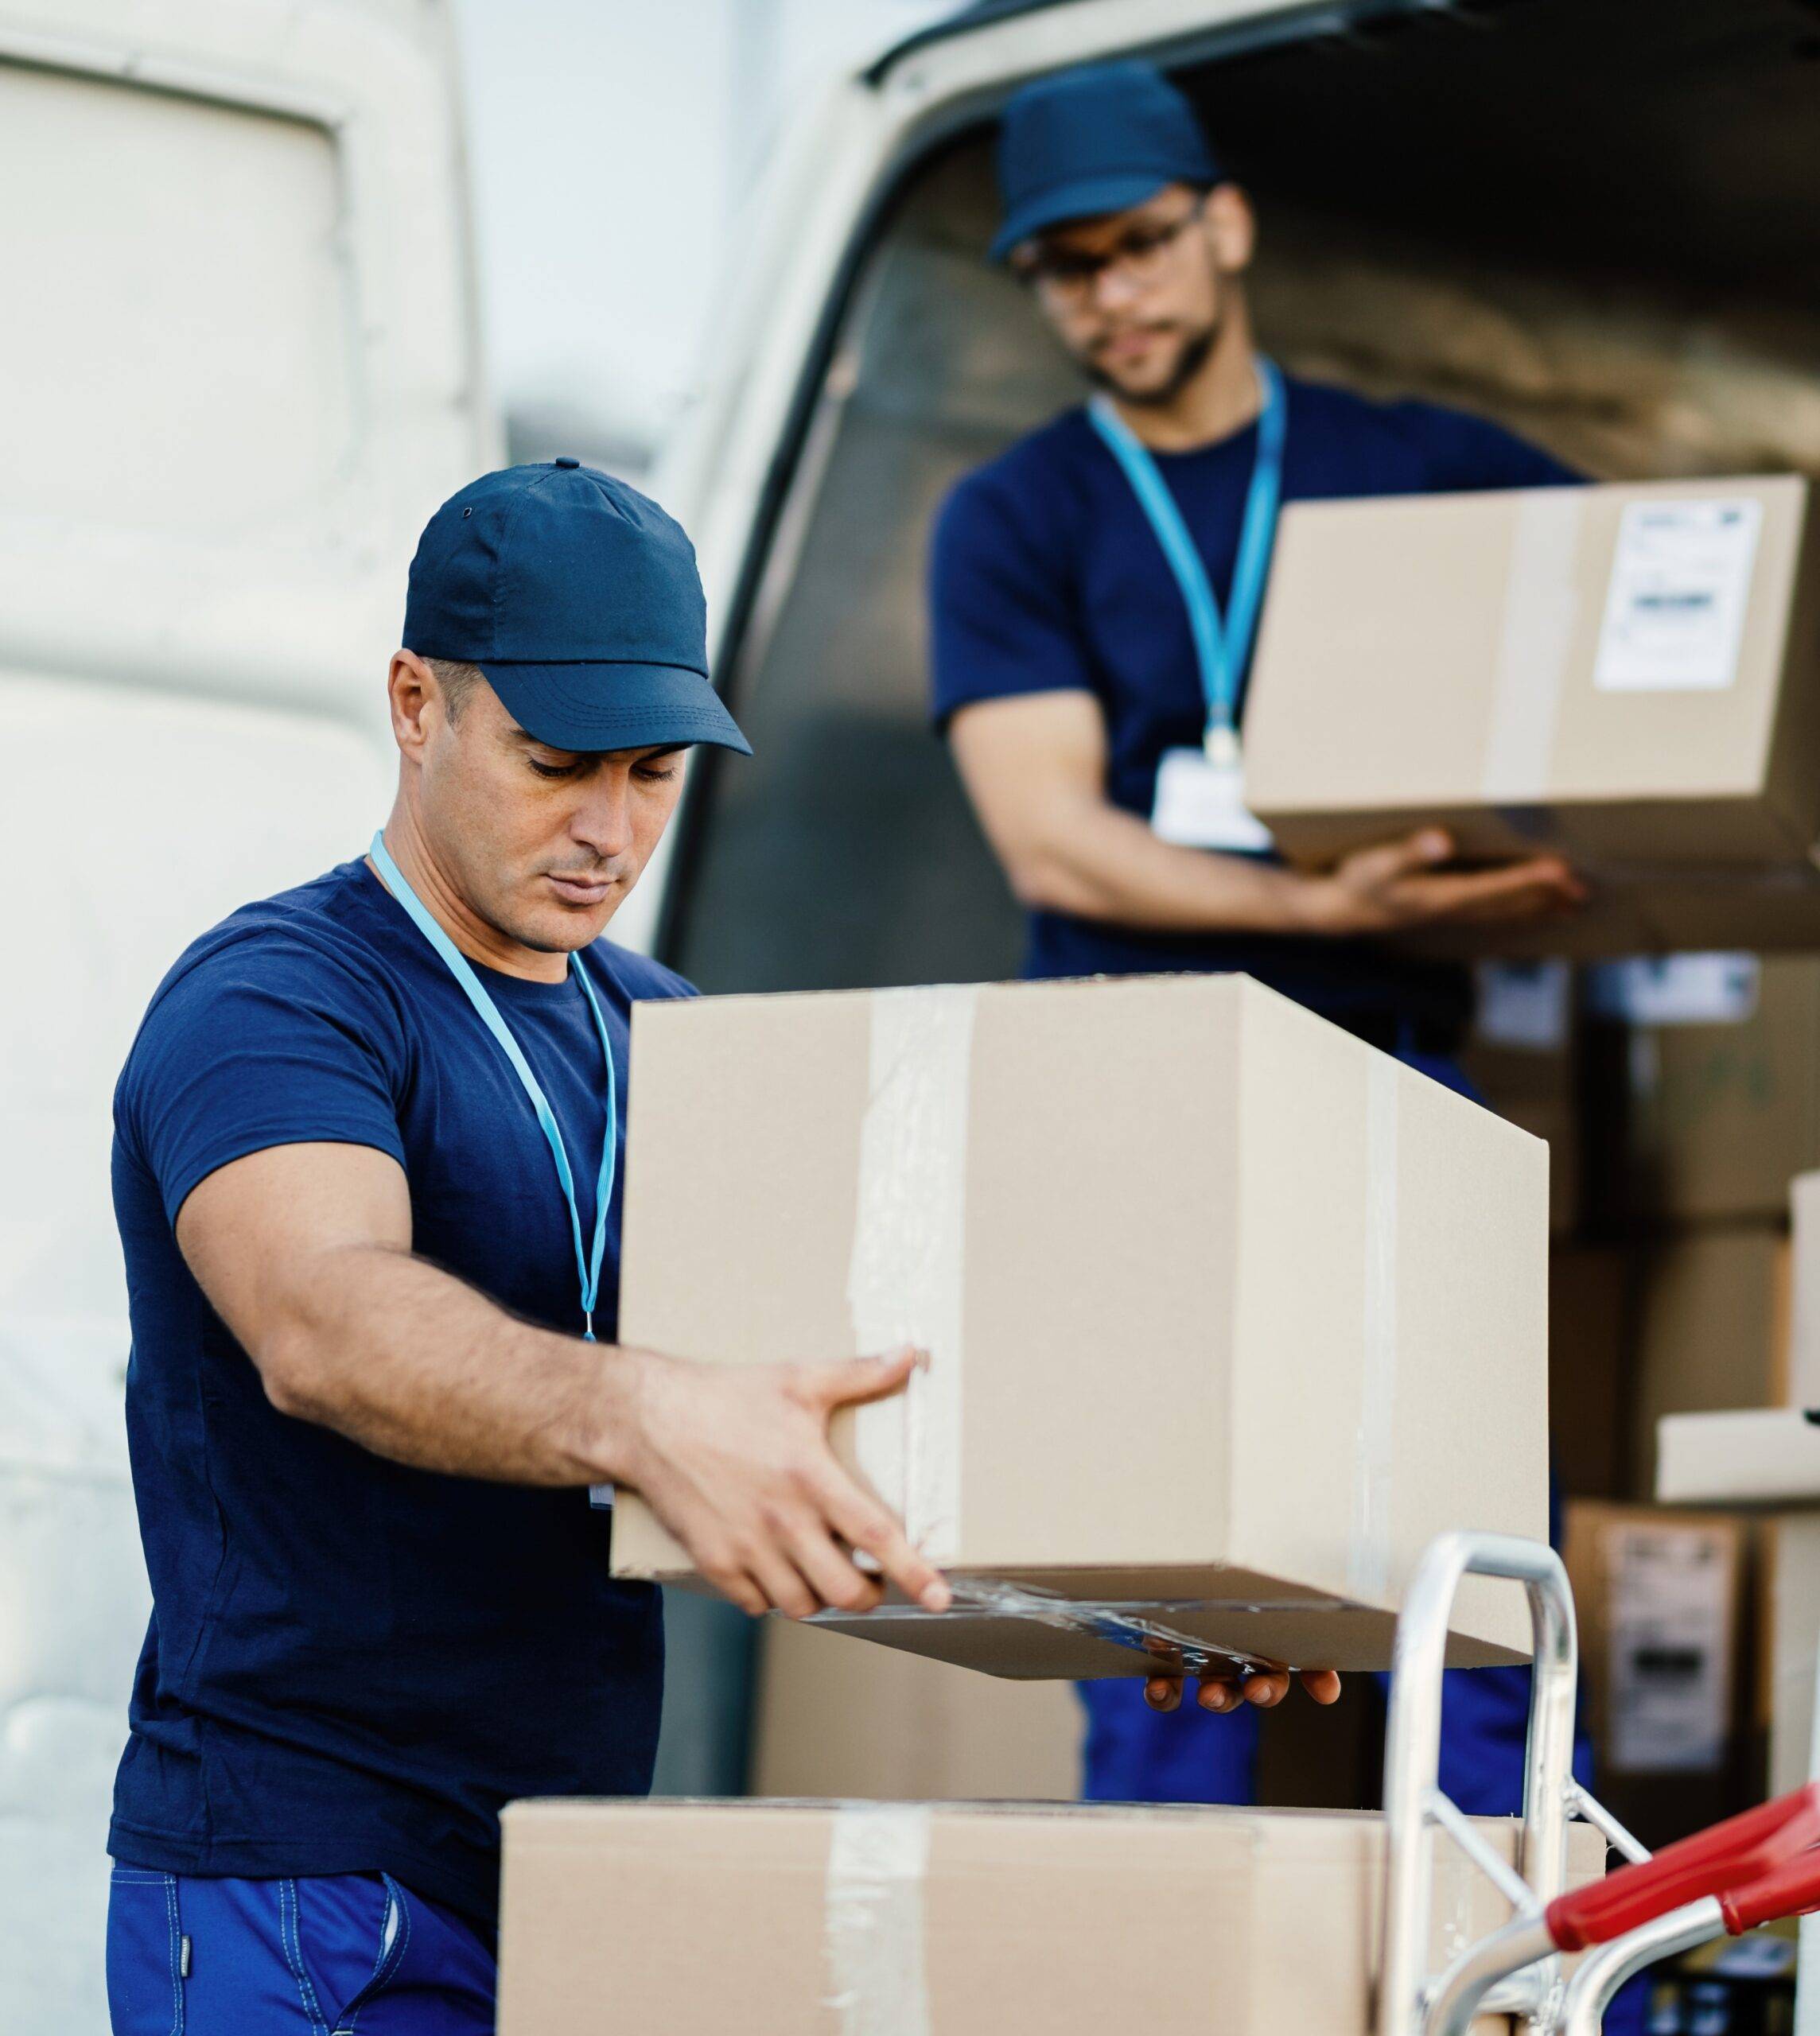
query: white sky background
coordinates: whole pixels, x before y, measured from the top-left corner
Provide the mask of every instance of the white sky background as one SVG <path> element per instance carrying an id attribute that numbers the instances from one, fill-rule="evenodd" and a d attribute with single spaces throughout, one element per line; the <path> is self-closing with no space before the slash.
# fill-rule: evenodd
<path id="1" fill-rule="evenodd" d="M 536 420 L 533 437 L 567 432 L 581 455 L 656 445 L 689 393 L 721 270 L 735 244 L 737 210 L 771 138 L 829 72 L 848 66 L 956 6 L 956 0 L 458 0 L 484 331 L 494 400 L 510 418 Z"/>

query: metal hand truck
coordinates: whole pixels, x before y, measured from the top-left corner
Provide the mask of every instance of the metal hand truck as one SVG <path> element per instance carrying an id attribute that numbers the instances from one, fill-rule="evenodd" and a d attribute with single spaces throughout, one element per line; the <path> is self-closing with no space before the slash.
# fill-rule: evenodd
<path id="1" fill-rule="evenodd" d="M 1520 2016 L 1534 2036 L 1596 2036 L 1606 2005 L 1624 1981 L 1647 1964 L 1712 1939 L 1820 1908 L 1820 1783 L 1815 1783 L 1651 1854 L 1571 1774 L 1578 1649 L 1572 1597 L 1560 1559 L 1546 1546 L 1507 1536 L 1453 1533 L 1430 1544 L 1412 1579 L 1396 1634 L 1386 1749 L 1386 1879 L 1372 2036 L 1464 2036 L 1477 2015 Z M 1491 1849 L 1437 1785 L 1443 1670 L 1450 1612 L 1460 1581 L 1469 1573 L 1522 1583 L 1528 1596 L 1535 1646 L 1522 1816 L 1515 1870 Z M 1441 1972 L 1428 1971 L 1436 1832 L 1445 1832 L 1513 1904 L 1512 1920 L 1461 1952 Z M 1564 1891 L 1567 1823 L 1576 1816 L 1591 1823 L 1632 1863 L 1573 1893 Z M 1561 1953 L 1586 1952 L 1570 1980 L 1562 1979 Z"/>

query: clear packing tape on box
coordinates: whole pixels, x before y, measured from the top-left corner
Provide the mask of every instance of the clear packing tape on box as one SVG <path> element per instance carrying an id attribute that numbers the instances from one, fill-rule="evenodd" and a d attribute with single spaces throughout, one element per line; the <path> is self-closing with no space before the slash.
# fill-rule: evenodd
<path id="1" fill-rule="evenodd" d="M 931 1805 L 847 1801 L 834 1806 L 825 1871 L 822 1929 L 823 2005 L 838 2016 L 841 2036 L 929 2036 L 931 2029 L 926 1901 L 935 1820 Z M 1444 1966 L 1463 1953 L 1478 1933 L 1472 1909 L 1476 1875 L 1463 1859 L 1456 1861 L 1435 1890 L 1435 1952 Z M 1077 1807 L 1022 1805 L 1020 1816 L 1079 1816 Z M 1323 1885 L 1331 1887 L 1332 1863 L 1324 1869 Z M 1215 1809 L 1188 1813 L 1220 1817 L 1226 1813 Z"/>
<path id="2" fill-rule="evenodd" d="M 858 1351 L 879 1355 L 909 1346 L 927 1355 L 903 1393 L 858 1408 L 854 1434 L 859 1467 L 880 1494 L 899 1498 L 908 1537 L 936 1564 L 951 1564 L 962 1545 L 962 1394 L 968 1122 L 977 985 L 879 990 L 872 996 L 868 1101 L 861 1129 L 855 1223 L 846 1292 Z M 1390 1533 L 1397 1352 L 1398 1064 L 1375 1055 L 1367 1082 L 1363 1356 L 1348 1579 L 1351 1601 L 1382 1606 L 1393 1587 Z M 974 1578 L 956 1583 L 956 1611 L 1035 1621 L 1150 1653 L 1188 1672 L 1236 1673 L 1259 1665 L 1250 1657 L 1169 1627 L 1165 1614 L 1208 1606 L 1085 1603 L 1004 1582 Z M 867 1617 L 878 1620 L 939 1618 L 912 1607 L 885 1606 Z M 1285 1609 L 1316 1610 L 1319 1601 L 1299 1600 Z"/>

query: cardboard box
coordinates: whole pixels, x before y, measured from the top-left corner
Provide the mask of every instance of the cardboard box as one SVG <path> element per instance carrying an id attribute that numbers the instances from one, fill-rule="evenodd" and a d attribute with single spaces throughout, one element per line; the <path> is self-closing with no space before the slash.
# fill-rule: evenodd
<path id="1" fill-rule="evenodd" d="M 1605 1769 L 1620 1774 L 1716 1773 L 1725 1766 L 1738 1723 L 1739 1650 L 1748 1541 L 1744 1523 L 1732 1515 L 1582 1501 L 1568 1506 L 1564 1556 L 1574 1589 L 1592 1726 Z"/>
<path id="2" fill-rule="evenodd" d="M 1669 1237 L 1640 1251 L 1637 1267 L 1637 1346 L 1631 1395 L 1633 1490 L 1655 1491 L 1659 1424 L 1666 1416 L 1777 1405 L 1782 1396 L 1787 1322 L 1787 1243 L 1778 1226 L 1751 1225 L 1697 1230 Z"/>
<path id="3" fill-rule="evenodd" d="M 1659 1427 L 1655 1496 L 1663 1502 L 1769 1509 L 1820 1508 L 1820 1429 L 1799 1410 L 1776 1407 L 1684 1414 L 1666 1417 Z"/>
<path id="4" fill-rule="evenodd" d="M 1464 951 L 1624 953 L 1666 948 L 1820 946 L 1820 876 L 1807 858 L 1820 830 L 1820 550 L 1805 480 L 1778 476 L 1300 503 L 1282 511 L 1245 726 L 1247 801 L 1293 863 L 1311 867 L 1431 822 L 1449 828 L 1467 860 L 1509 858 L 1543 847 L 1564 853 L 1595 881 L 1601 895 L 1591 910 L 1545 930 L 1500 929 L 1443 937 Z"/>
<path id="5" fill-rule="evenodd" d="M 752 1789 L 757 1796 L 908 1801 L 1075 1801 L 1080 1792 L 1083 1715 L 1071 1684 L 986 1679 L 950 1663 L 865 1646 L 803 1624 L 777 1618 L 764 1626 L 752 1744 Z"/>
<path id="6" fill-rule="evenodd" d="M 1670 1513 L 1655 1508 L 1579 1502 L 1568 1506 L 1563 1552 L 1574 1591 L 1599 1793 L 1616 1813 L 1655 1847 L 1743 1808 L 1735 1797 L 1744 1716 L 1743 1638 L 1748 1599 L 1748 1530 L 1740 1519 L 1722 1513 Z"/>
<path id="7" fill-rule="evenodd" d="M 1630 1033 L 1626 1096 L 1624 1198 L 1629 1215 L 1644 1219 L 1785 1218 L 1792 1177 L 1820 1162 L 1820 963 L 1786 957 L 1766 961 L 1760 974 L 1755 1011 L 1740 1023 L 1638 1027 Z"/>
<path id="8" fill-rule="evenodd" d="M 845 1629 L 1004 1675 L 1036 1677 L 1141 1673 L 1155 1659 L 1102 1638 L 1079 1605 L 1142 1604 L 1153 1622 L 1249 1658 L 1358 1669 L 1386 1666 L 1404 1580 L 1433 1536 L 1456 1527 L 1546 1535 L 1546 1151 L 1533 1138 L 1242 977 L 1181 977 L 691 1001 L 636 1007 L 620 1323 L 628 1342 L 719 1362 L 835 1358 L 914 1343 L 931 1354 L 906 1395 L 859 1410 L 853 1438 L 858 1466 L 972 1603 L 942 1618 L 890 1607 Z M 1461 1665 L 1521 1659 L 1529 1640 L 1521 1593 L 1475 1578 L 1460 1595 L 1453 1657 Z M 630 1494 L 614 1523 L 616 1573 L 686 1581 L 687 1560 Z"/>
<path id="9" fill-rule="evenodd" d="M 1769 1536 L 1768 1633 L 1764 1649 L 1770 1717 L 1770 1793 L 1791 1791 L 1816 1775 L 1813 1742 L 1817 1669 L 1820 1669 L 1820 1512 L 1808 1511 L 1777 1517 Z"/>
<path id="10" fill-rule="evenodd" d="M 1004 2036 L 1007 2030 L 1218 2030 L 1222 2036 L 1366 2036 L 1378 1937 L 1383 1825 L 1370 1814 L 1100 1806 L 1022 1809 L 748 1802 L 515 1803 L 505 1810 L 500 2010 L 500 2036 L 572 2036 L 609 2014 L 613 2026 L 682 2036 L 799 2036 L 904 2027 L 937 2036 Z M 1436 1849 L 1434 1961 L 1507 1919 L 1509 1906 L 1455 1848 L 1442 1841 Z M 1580 1885 L 1603 1871 L 1603 1844 L 1588 1826 L 1569 1827 L 1570 1879 Z M 1508 1860 L 1513 1824 L 1486 1820 L 1480 1828 Z"/>
<path id="11" fill-rule="evenodd" d="M 1791 1184 L 1790 1333 L 1785 1404 L 1801 1408 L 1820 1408 L 1820 1171 L 1799 1175 Z"/>

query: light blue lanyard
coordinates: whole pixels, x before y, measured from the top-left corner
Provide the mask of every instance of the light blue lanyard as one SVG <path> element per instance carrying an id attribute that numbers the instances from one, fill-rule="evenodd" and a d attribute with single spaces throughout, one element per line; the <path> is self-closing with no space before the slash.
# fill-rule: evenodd
<path id="1" fill-rule="evenodd" d="M 1286 400 L 1280 374 L 1273 363 L 1260 357 L 1257 367 L 1264 401 L 1258 423 L 1258 443 L 1233 577 L 1230 609 L 1224 623 L 1201 555 L 1153 457 L 1103 393 L 1088 404 L 1090 420 L 1123 471 L 1155 535 L 1184 600 L 1208 709 L 1207 744 L 1210 755 L 1235 749 L 1236 697 L 1254 635 L 1271 556 L 1279 503 L 1283 448 L 1286 426 Z"/>
<path id="2" fill-rule="evenodd" d="M 374 865 L 395 898 L 445 963 L 512 1067 L 533 1107 L 550 1149 L 570 1217 L 586 1340 L 594 1341 L 593 1323 L 616 1166 L 617 1125 L 616 1084 L 609 1032 L 598 997 L 579 956 L 570 955 L 570 970 L 579 980 L 593 1014 L 602 1045 L 607 1074 L 607 1125 L 597 1189 L 597 1204 L 591 1253 L 585 1254 L 574 1175 L 559 1126 L 539 1083 L 497 1007 L 471 966 L 417 896 L 385 848 L 382 831 L 375 834 L 370 852 Z"/>

